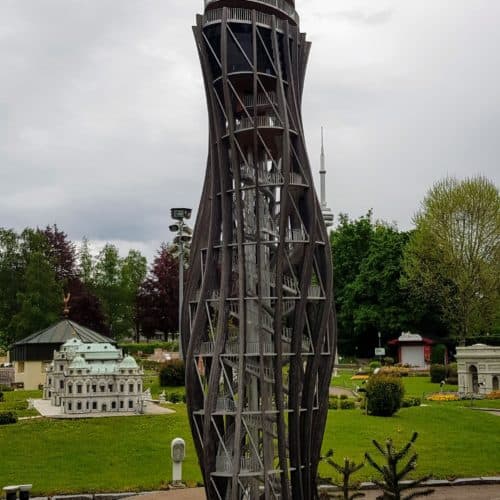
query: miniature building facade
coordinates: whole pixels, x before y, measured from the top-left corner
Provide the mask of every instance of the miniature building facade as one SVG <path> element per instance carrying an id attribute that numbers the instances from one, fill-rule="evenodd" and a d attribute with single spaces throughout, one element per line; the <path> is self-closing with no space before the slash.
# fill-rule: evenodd
<path id="1" fill-rule="evenodd" d="M 417 368 L 424 369 L 428 367 L 430 363 L 431 350 L 434 343 L 431 339 L 423 338 L 421 335 L 408 332 L 403 332 L 398 338 L 388 342 L 389 345 L 397 347 L 398 351 L 398 361 L 403 365 L 411 366 Z"/>
<path id="2" fill-rule="evenodd" d="M 500 371 L 500 347 L 490 346 L 483 344 L 477 344 L 467 347 L 457 347 L 457 355 L 456 353 L 459 389 L 459 393 L 463 395 L 468 394 L 480 394 L 485 395 L 493 391 L 499 391 Z"/>
<path id="3" fill-rule="evenodd" d="M 44 389 L 44 399 L 50 399 L 52 405 L 61 406 L 63 414 L 78 414 L 98 412 L 140 412 L 142 401 L 141 397 L 143 386 L 143 371 L 131 356 L 123 356 L 123 351 L 108 343 L 84 343 L 76 337 L 64 343 L 60 350 L 54 352 L 54 359 L 47 371 Z"/>
<path id="4" fill-rule="evenodd" d="M 52 361 L 54 351 L 58 349 L 67 341 L 73 338 L 77 338 L 85 343 L 107 343 L 114 344 L 114 340 L 93 331 L 66 318 L 15 343 L 10 348 L 8 354 L 8 360 L 14 367 L 15 378 L 14 383 L 28 390 L 36 390 L 45 383 L 47 369 Z"/>

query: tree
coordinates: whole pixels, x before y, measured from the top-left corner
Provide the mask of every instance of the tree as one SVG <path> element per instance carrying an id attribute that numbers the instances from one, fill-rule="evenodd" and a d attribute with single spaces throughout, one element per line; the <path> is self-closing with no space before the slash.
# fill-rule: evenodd
<path id="1" fill-rule="evenodd" d="M 346 352 L 354 353 L 356 342 L 356 334 L 354 318 L 353 303 L 349 286 L 356 279 L 362 262 L 368 253 L 373 232 L 372 213 L 370 210 L 366 215 L 356 220 L 350 220 L 346 214 L 340 214 L 338 227 L 330 233 L 330 239 L 333 257 L 334 283 L 334 290 L 337 312 L 339 349 L 341 353 Z"/>
<path id="2" fill-rule="evenodd" d="M 404 481 L 405 477 L 416 468 L 418 455 L 415 452 L 410 458 L 405 466 L 398 470 L 399 462 L 406 457 L 412 446 L 419 434 L 415 432 L 409 442 L 399 451 L 396 450 L 391 439 L 387 439 L 385 449 L 375 440 L 371 441 L 384 458 L 386 463 L 382 465 L 376 463 L 369 453 L 365 453 L 365 458 L 371 466 L 377 470 L 382 476 L 382 481 L 374 480 L 374 483 L 382 489 L 384 495 L 377 497 L 377 500 L 410 500 L 414 498 L 432 495 L 434 491 L 432 488 L 411 493 L 405 497 L 403 492 L 420 487 L 429 477 L 424 477 L 417 480 L 409 481 Z"/>
<path id="3" fill-rule="evenodd" d="M 55 273 L 43 252 L 34 252 L 29 259 L 23 279 L 23 290 L 16 295 L 20 308 L 18 313 L 14 315 L 8 328 L 13 334 L 15 341 L 22 338 L 48 326 L 57 320 L 61 312 L 63 291 L 61 286 L 57 283 Z"/>
<path id="4" fill-rule="evenodd" d="M 95 274 L 93 282 L 94 291 L 101 303 L 112 336 L 118 339 L 124 337 L 129 333 L 124 320 L 125 314 L 125 293 L 122 283 L 122 260 L 119 255 L 117 247 L 111 244 L 106 244 L 99 254 L 95 266 Z"/>
<path id="5" fill-rule="evenodd" d="M 138 296 L 138 321 L 140 325 L 142 334 L 148 338 L 151 338 L 157 330 L 167 333 L 178 332 L 178 295 L 179 291 L 178 276 L 178 260 L 174 257 L 166 246 L 162 245 L 154 261 L 148 276 L 141 287 Z"/>
<path id="6" fill-rule="evenodd" d="M 378 342 L 377 332 L 381 332 L 383 341 L 393 338 L 403 331 L 409 329 L 437 333 L 439 326 L 435 322 L 435 317 L 430 310 L 428 305 L 410 301 L 407 291 L 401 286 L 402 264 L 404 250 L 410 235 L 382 222 L 373 222 L 371 211 L 357 220 L 351 220 L 345 215 L 341 215 L 338 227 L 331 233 L 334 273 L 334 289 L 337 308 L 340 352 L 372 357 Z"/>
<path id="7" fill-rule="evenodd" d="M 66 233 L 58 229 L 57 225 L 47 226 L 44 231 L 39 231 L 47 241 L 47 257 L 53 264 L 57 280 L 66 288 L 69 282 L 77 277 L 77 273 L 76 262 L 77 258 L 75 245 L 69 240 Z"/>
<path id="8" fill-rule="evenodd" d="M 19 236 L 12 230 L 2 229 L 0 231 L 0 345 L 8 346 L 13 339 L 13 335 L 9 334 L 8 327 L 12 318 L 19 310 L 19 305 L 17 301 L 17 296 L 24 271 L 24 267 L 19 250 Z"/>
<path id="9" fill-rule="evenodd" d="M 140 254 L 137 250 L 130 250 L 127 257 L 123 260 L 121 272 L 122 285 L 124 290 L 125 310 L 125 316 L 124 320 L 135 330 L 135 337 L 138 342 L 139 339 L 139 332 L 140 328 L 138 310 L 138 296 L 140 287 L 147 275 L 147 261 L 145 257 Z"/>
<path id="10" fill-rule="evenodd" d="M 443 321 L 462 344 L 469 338 L 480 333 L 486 333 L 493 329 L 500 304 L 500 198 L 498 190 L 488 179 L 478 176 L 460 181 L 454 178 L 447 178 L 435 184 L 430 190 L 424 200 L 420 211 L 415 218 L 416 229 L 412 234 L 405 252 L 403 284 L 417 301 L 426 301 L 438 307 Z"/>

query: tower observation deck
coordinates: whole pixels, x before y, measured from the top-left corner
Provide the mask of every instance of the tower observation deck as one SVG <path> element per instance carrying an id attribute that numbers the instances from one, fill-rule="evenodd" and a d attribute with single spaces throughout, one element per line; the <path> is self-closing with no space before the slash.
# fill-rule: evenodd
<path id="1" fill-rule="evenodd" d="M 336 341 L 330 247 L 306 151 L 301 112 L 303 85 L 310 44 L 299 28 L 299 20 L 293 0 L 205 0 L 205 12 L 197 17 L 193 30 L 201 63 L 209 117 L 209 142 L 206 174 L 191 249 L 189 274 L 183 303 L 182 340 L 186 359 L 187 399 L 190 422 L 209 500 L 271 499 L 304 500 L 315 498 L 317 470 L 327 413 L 328 393 Z"/>

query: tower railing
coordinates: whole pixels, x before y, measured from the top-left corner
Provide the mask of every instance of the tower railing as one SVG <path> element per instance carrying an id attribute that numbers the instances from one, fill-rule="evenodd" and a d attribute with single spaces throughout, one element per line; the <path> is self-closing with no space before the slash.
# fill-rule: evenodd
<path id="1" fill-rule="evenodd" d="M 284 0 L 251 0 L 254 2 L 268 5 L 284 13 L 289 16 L 297 25 L 299 21 L 299 17 L 294 7 Z M 205 0 L 205 8 L 214 3 L 220 0 Z"/>

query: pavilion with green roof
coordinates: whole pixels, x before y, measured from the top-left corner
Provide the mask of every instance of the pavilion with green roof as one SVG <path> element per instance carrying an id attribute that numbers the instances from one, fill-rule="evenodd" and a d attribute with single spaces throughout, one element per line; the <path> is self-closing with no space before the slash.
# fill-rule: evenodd
<path id="1" fill-rule="evenodd" d="M 115 344 L 115 341 L 66 318 L 25 338 L 14 343 L 9 349 L 9 361 L 13 364 L 15 371 L 15 382 L 19 385 L 23 385 L 25 389 L 36 389 L 45 382 L 46 367 L 53 360 L 54 351 L 59 349 L 65 342 L 73 338 L 77 338 L 84 343 L 108 343 Z"/>

